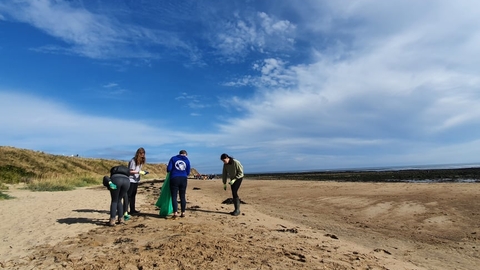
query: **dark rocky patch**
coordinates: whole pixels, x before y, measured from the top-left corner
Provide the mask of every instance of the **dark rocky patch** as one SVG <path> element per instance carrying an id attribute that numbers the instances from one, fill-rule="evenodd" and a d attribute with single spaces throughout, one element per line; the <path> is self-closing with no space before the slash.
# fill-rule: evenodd
<path id="1" fill-rule="evenodd" d="M 300 180 L 323 181 L 354 182 L 459 182 L 463 181 L 476 182 L 480 182 L 480 168 L 463 168 L 459 169 L 425 169 L 393 170 L 384 171 L 364 170 L 329 171 L 311 172 L 281 173 L 248 174 L 244 177 L 251 179 L 272 180 Z"/>

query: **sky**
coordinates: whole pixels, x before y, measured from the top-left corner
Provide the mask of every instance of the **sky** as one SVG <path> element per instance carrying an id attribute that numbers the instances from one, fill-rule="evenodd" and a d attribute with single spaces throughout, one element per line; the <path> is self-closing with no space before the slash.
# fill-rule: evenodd
<path id="1" fill-rule="evenodd" d="M 1 0 L 0 8 L 0 145 L 36 150 L 54 154 L 125 160 L 132 158 L 138 148 L 144 146 L 148 163 L 165 163 L 182 149 L 187 150 L 191 165 L 201 173 L 220 173 L 222 168 L 221 154 L 226 153 L 241 161 L 246 173 L 329 170 L 339 169 L 442 164 L 480 163 L 480 2 L 473 0 L 350 0 L 338 1 L 316 0 L 184 0 L 123 0 L 111 1 L 89 0 Z"/>

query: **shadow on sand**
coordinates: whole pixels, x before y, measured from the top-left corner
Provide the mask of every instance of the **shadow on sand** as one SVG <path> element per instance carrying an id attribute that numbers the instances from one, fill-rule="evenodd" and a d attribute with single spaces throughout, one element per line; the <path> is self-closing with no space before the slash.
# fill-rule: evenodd
<path id="1" fill-rule="evenodd" d="M 89 209 L 77 209 L 72 211 L 75 211 L 73 212 L 88 213 L 96 213 L 109 214 L 109 211 L 105 210 Z"/>
<path id="2" fill-rule="evenodd" d="M 57 219 L 57 222 L 61 224 L 66 224 L 70 225 L 75 224 L 93 224 L 102 226 L 106 225 L 106 224 L 105 220 L 101 219 L 83 218 L 65 218 L 61 219 Z"/>

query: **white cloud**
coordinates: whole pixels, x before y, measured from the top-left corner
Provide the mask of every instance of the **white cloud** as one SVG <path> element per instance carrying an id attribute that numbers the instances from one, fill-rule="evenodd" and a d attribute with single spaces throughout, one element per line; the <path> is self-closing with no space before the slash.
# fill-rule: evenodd
<path id="1" fill-rule="evenodd" d="M 293 49 L 295 32 L 296 26 L 287 20 L 280 20 L 263 12 L 259 12 L 255 14 L 243 14 L 245 17 L 234 16 L 232 20 L 221 23 L 216 22 L 215 29 L 211 37 L 212 46 L 218 50 L 220 54 L 226 57 L 228 61 L 236 62 L 250 52 L 259 52 L 263 53 L 267 51 L 289 51 Z"/>
<path id="2" fill-rule="evenodd" d="M 7 128 L 1 130 L 2 143 L 7 143 L 14 146 L 35 149 L 46 147 L 65 148 L 73 148 L 77 151 L 82 151 L 86 149 L 104 148 L 122 145 L 129 145 L 141 142 L 147 145 L 155 145 L 160 141 L 167 143 L 174 141 L 177 136 L 175 132 L 159 127 L 153 128 L 146 123 L 135 121 L 123 120 L 107 117 L 80 114 L 55 101 L 37 98 L 29 95 L 0 92 L 0 110 L 2 114 L 16 117 L 5 117 L 0 120 L 0 124 Z M 128 132 L 135 129 L 135 133 Z"/>
<path id="3" fill-rule="evenodd" d="M 480 4 L 475 1 L 426 0 L 358 1 L 304 1 L 301 6 L 295 1 L 282 1 L 283 5 L 292 5 L 282 13 L 275 13 L 280 7 L 260 11 L 242 10 L 221 15 L 210 17 L 206 32 L 195 33 L 211 42 L 198 47 L 174 34 L 169 39 L 164 31 L 123 24 L 112 15 L 97 13 L 61 2 L 41 0 L 17 2 L 12 8 L 0 3 L 0 10 L 22 22 L 27 22 L 70 45 L 69 49 L 89 57 L 102 57 L 119 54 L 116 45 L 128 44 L 138 55 L 147 57 L 153 54 L 137 44 L 161 44 L 166 48 L 180 48 L 200 59 L 205 51 L 216 56 L 225 56 L 232 63 L 247 60 L 252 62 L 249 72 L 239 71 L 233 66 L 229 74 L 246 74 L 223 84 L 227 86 L 255 87 L 254 95 L 235 95 L 229 100 L 219 96 L 219 105 L 232 114 L 219 113 L 210 121 L 220 124 L 210 133 L 196 132 L 192 134 L 173 131 L 166 127 L 153 127 L 144 123 L 80 114 L 55 102 L 17 94 L 0 94 L 1 115 L 18 115 L 18 118 L 1 118 L 0 125 L 10 127 L 1 131 L 2 141 L 16 142 L 19 146 L 40 144 L 70 146 L 72 140 L 79 141 L 78 147 L 98 147 L 130 144 L 133 135 L 127 132 L 111 138 L 111 130 L 120 125 L 128 125 L 139 132 L 141 141 L 153 147 L 181 142 L 206 151 L 220 149 L 238 157 L 250 171 L 260 171 L 264 168 L 300 169 L 390 165 L 465 162 L 478 159 L 474 149 L 478 149 L 480 133 L 476 127 L 480 124 L 480 85 L 478 60 L 480 56 L 480 18 L 477 13 Z M 205 96 L 182 93 L 175 100 L 193 109 L 206 109 Z M 102 85 L 106 89 L 122 91 L 116 83 Z M 63 49 L 57 45 L 41 49 L 54 51 Z M 208 118 L 193 111 L 190 116 Z M 293 14 L 289 17 L 282 17 L 283 13 Z M 209 44 L 217 51 L 210 52 Z"/>
<path id="4" fill-rule="evenodd" d="M 293 86 L 297 83 L 296 73 L 291 69 L 287 67 L 287 63 L 281 59 L 275 58 L 269 58 L 261 61 L 257 61 L 252 65 L 252 69 L 260 73 L 260 76 L 255 77 L 250 75 L 235 79 L 235 80 L 224 83 L 222 85 L 228 86 L 232 86 L 236 87 L 241 86 L 254 86 L 260 88 L 268 87 L 273 88 L 285 88 Z"/>
<path id="5" fill-rule="evenodd" d="M 230 135 L 232 139 L 251 150 L 261 148 L 273 149 L 276 157 L 288 158 L 288 153 L 309 156 L 310 161 L 328 162 L 318 157 L 311 156 L 310 149 L 323 152 L 325 157 L 336 156 L 351 164 L 384 164 L 382 156 L 392 163 L 448 163 L 454 160 L 461 162 L 469 159 L 452 157 L 439 151 L 478 145 L 477 136 L 465 135 L 465 131 L 480 124 L 480 110 L 477 105 L 480 101 L 480 82 L 478 78 L 479 66 L 474 64 L 480 53 L 480 17 L 474 16 L 476 3 L 467 1 L 456 3 L 446 1 L 426 3 L 398 1 L 381 4 L 376 1 L 352 2 L 348 5 L 338 4 L 328 27 L 313 27 L 307 30 L 326 37 L 335 35 L 333 30 L 347 35 L 344 42 L 333 42 L 323 49 L 313 44 L 311 64 L 299 64 L 289 63 L 279 58 L 268 59 L 252 68 L 258 72 L 258 77 L 250 75 L 227 84 L 231 86 L 254 85 L 259 89 L 254 99 L 240 99 L 236 97 L 231 100 L 245 111 L 245 116 L 240 116 L 221 126 L 223 132 Z M 284 156 L 280 154 L 278 148 L 286 152 Z M 297 29 L 302 33 L 307 29 Z M 478 159 L 471 155 L 470 160 Z"/>
<path id="6" fill-rule="evenodd" d="M 259 12 L 257 15 L 260 19 L 261 20 L 261 24 L 266 34 L 270 35 L 274 35 L 278 34 L 283 35 L 288 35 L 291 31 L 295 30 L 295 26 L 290 22 L 285 20 L 276 20 L 270 17 L 270 16 L 263 12 Z"/>
<path id="7" fill-rule="evenodd" d="M 42 150 L 52 153 L 79 154 L 83 156 L 96 156 L 121 159 L 125 157 L 125 149 L 136 149 L 140 145 L 148 149 L 150 162 L 167 162 L 166 158 L 178 150 L 179 145 L 191 148 L 206 147 L 214 148 L 213 153 L 218 152 L 217 147 L 223 147 L 229 142 L 222 135 L 215 131 L 211 133 L 194 133 L 177 131 L 174 127 L 161 125 L 157 123 L 143 122 L 137 119 L 125 120 L 114 117 L 84 114 L 75 111 L 58 101 L 10 91 L 0 91 L 0 114 L 15 116 L 0 118 L 0 123 L 4 128 L 0 132 L 0 139 L 4 145 L 37 150 Z M 205 149 L 198 153 L 199 159 L 208 159 L 212 151 Z M 202 114 L 192 113 L 191 117 L 198 117 Z"/>
<path id="8" fill-rule="evenodd" d="M 116 83 L 109 83 L 102 86 L 105 88 L 110 88 L 118 86 L 118 84 Z"/>
<path id="9" fill-rule="evenodd" d="M 185 104 L 184 106 L 187 106 L 192 109 L 204 109 L 212 106 L 211 105 L 211 104 L 206 101 L 205 102 L 205 98 L 199 95 L 193 95 L 183 92 L 185 93 L 180 93 L 182 94 L 174 99 Z M 196 114 L 191 114 L 199 117 L 199 113 L 194 113 Z"/>
<path id="10" fill-rule="evenodd" d="M 141 58 L 158 58 L 160 54 L 148 50 L 144 47 L 156 45 L 172 49 L 179 49 L 178 54 L 186 55 L 196 62 L 200 62 L 201 58 L 195 48 L 188 45 L 179 39 L 175 34 L 157 29 L 151 29 L 136 25 L 124 23 L 112 14 L 91 11 L 81 6 L 76 6 L 72 3 L 49 0 L 38 0 L 34 1 L 17 1 L 9 3 L 0 4 L 0 10 L 8 14 L 17 21 L 28 23 L 50 35 L 66 43 L 68 45 L 48 44 L 33 49 L 37 51 L 53 53 L 76 54 L 96 59 Z"/>

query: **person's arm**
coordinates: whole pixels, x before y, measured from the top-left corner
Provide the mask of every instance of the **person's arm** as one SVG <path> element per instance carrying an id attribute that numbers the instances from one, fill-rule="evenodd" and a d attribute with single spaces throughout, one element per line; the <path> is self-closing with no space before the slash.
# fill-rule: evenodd
<path id="1" fill-rule="evenodd" d="M 173 159 L 172 157 L 169 161 L 168 165 L 167 166 L 167 172 L 171 172 L 173 167 Z"/>
<path id="2" fill-rule="evenodd" d="M 136 169 L 136 165 L 134 160 L 132 159 L 129 163 L 128 165 L 130 172 L 131 175 L 135 174 L 139 174 L 138 173 L 135 169 Z"/>
<path id="3" fill-rule="evenodd" d="M 189 160 L 187 158 L 187 165 L 186 170 L 187 178 L 190 174 L 190 169 L 191 169 Z"/>
<path id="4" fill-rule="evenodd" d="M 130 176 L 131 175 L 139 174 L 144 175 L 148 173 L 148 172 L 142 170 L 143 165 L 139 165 L 137 171 L 137 167 L 135 161 L 132 159 L 129 163 Z"/>
<path id="5" fill-rule="evenodd" d="M 241 163 L 239 161 L 235 160 L 234 165 L 235 163 L 235 173 L 236 171 L 235 179 L 240 179 L 244 177 L 243 167 Z"/>
<path id="6" fill-rule="evenodd" d="M 224 185 L 226 184 L 227 180 L 227 169 L 225 163 L 223 166 L 222 177 L 222 181 Z"/>

